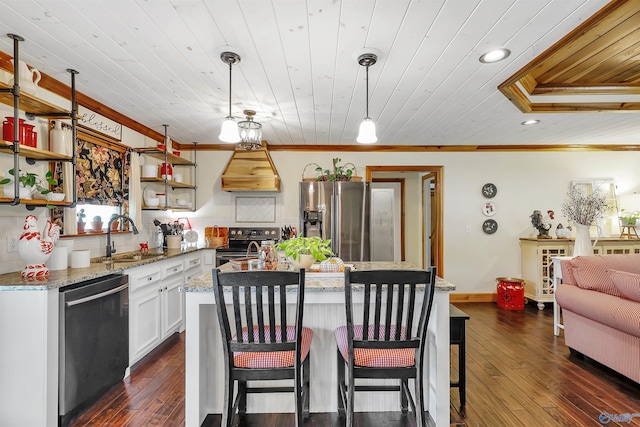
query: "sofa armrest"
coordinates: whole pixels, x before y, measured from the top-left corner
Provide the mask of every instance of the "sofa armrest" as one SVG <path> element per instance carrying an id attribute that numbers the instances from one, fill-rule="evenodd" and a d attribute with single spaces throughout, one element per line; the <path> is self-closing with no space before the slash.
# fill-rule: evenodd
<path id="1" fill-rule="evenodd" d="M 591 290 L 583 289 L 573 285 L 562 284 L 556 291 L 555 297 L 557 302 L 563 310 L 567 310 L 579 315 L 637 337 L 640 337 L 640 303 L 603 293 Z"/>

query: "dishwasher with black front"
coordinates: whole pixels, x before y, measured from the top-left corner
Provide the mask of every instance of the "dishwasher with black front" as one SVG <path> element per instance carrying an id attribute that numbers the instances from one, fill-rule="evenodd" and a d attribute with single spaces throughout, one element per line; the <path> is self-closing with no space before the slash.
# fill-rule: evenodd
<path id="1" fill-rule="evenodd" d="M 106 391 L 124 378 L 129 361 L 129 308 L 128 275 L 113 274 L 61 288 L 60 292 L 59 357 L 59 426 L 67 426 L 72 419 L 93 403 Z"/>

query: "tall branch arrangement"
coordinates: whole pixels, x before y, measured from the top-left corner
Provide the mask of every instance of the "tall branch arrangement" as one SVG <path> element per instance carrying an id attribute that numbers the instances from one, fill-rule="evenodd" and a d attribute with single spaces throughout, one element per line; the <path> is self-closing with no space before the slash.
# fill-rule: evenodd
<path id="1" fill-rule="evenodd" d="M 562 205 L 562 213 L 570 220 L 578 224 L 590 226 L 594 224 L 596 220 L 600 218 L 607 207 L 605 195 L 601 194 L 600 188 L 594 187 L 592 194 L 586 194 L 582 189 L 573 184 L 567 193 L 567 197 Z"/>

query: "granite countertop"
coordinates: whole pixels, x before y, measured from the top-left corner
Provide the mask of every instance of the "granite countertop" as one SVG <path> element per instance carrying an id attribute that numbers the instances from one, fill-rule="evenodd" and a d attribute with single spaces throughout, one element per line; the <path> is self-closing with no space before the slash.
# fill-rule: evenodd
<path id="1" fill-rule="evenodd" d="M 115 264 L 101 262 L 106 258 L 102 257 L 93 258 L 89 267 L 85 268 L 68 268 L 64 270 L 51 271 L 48 277 L 40 280 L 27 280 L 22 278 L 20 272 L 9 273 L 0 275 L 0 291 L 25 290 L 44 290 L 55 289 L 74 284 L 80 282 L 113 274 L 126 273 L 126 270 L 159 261 L 201 250 L 203 248 L 188 248 L 190 249 L 180 250 L 151 251 L 140 260 L 123 262 L 117 262 L 117 258 L 132 256 L 138 252 L 131 252 L 114 255 Z"/>
<path id="2" fill-rule="evenodd" d="M 305 276 L 305 290 L 311 292 L 342 292 L 344 288 L 344 277 L 343 273 L 321 273 L 307 272 Z M 213 290 L 212 283 L 212 275 L 211 271 L 205 271 L 205 274 L 197 278 L 193 279 L 183 287 L 179 289 L 183 292 L 210 292 Z M 354 266 L 357 270 L 394 269 L 412 269 L 416 267 L 411 264 L 406 262 L 353 262 Z M 437 276 L 436 285 L 436 291 L 453 291 L 457 286 Z M 220 267 L 221 272 L 227 272 L 232 271 L 232 266 L 228 263 Z"/>

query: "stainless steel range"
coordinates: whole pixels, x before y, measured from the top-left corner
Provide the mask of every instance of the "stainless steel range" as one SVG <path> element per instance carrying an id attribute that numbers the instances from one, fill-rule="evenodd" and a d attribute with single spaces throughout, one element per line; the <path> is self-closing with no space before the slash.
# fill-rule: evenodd
<path id="1" fill-rule="evenodd" d="M 281 229 L 277 227 L 229 227 L 228 247 L 216 249 L 216 267 L 227 263 L 230 259 L 245 257 L 250 244 L 253 240 L 259 243 L 266 240 L 272 240 L 276 242 L 281 238 Z M 257 255 L 252 248 L 254 254 Z"/>

